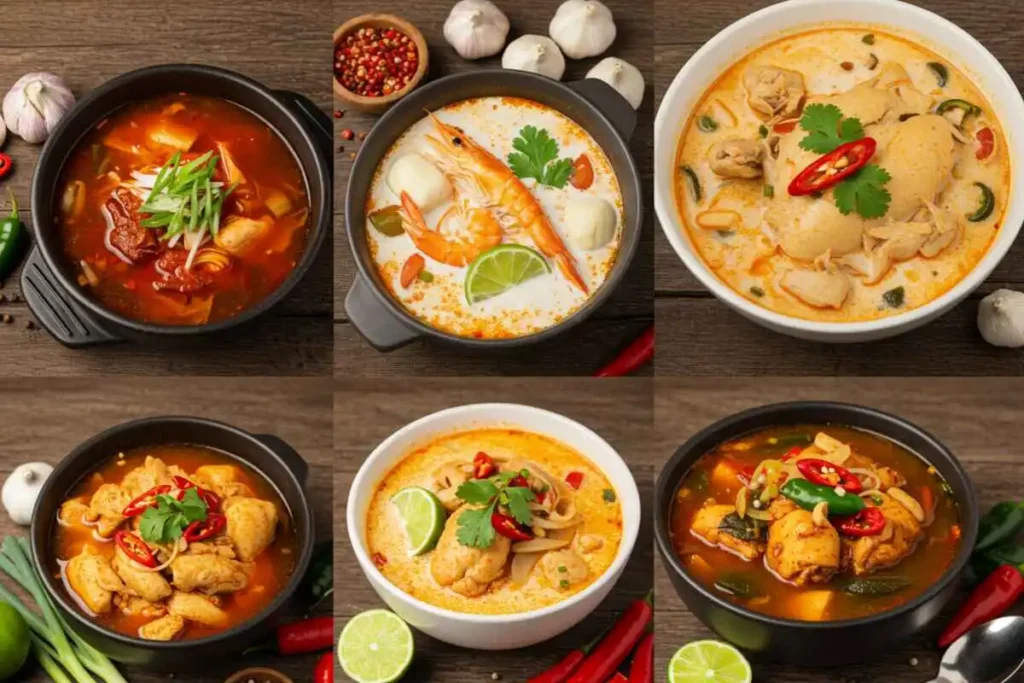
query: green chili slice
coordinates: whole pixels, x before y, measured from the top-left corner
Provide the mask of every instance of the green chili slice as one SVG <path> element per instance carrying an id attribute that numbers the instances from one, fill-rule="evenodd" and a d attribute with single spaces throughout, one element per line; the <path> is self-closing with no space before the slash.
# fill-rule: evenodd
<path id="1" fill-rule="evenodd" d="M 939 88 L 943 87 L 947 84 L 949 75 L 947 67 L 943 64 L 938 62 L 929 62 L 928 67 L 934 72 Z"/>
<path id="2" fill-rule="evenodd" d="M 403 234 L 402 218 L 400 214 L 400 207 L 396 205 L 392 205 L 371 212 L 368 216 L 369 220 L 376 230 L 389 237 L 395 237 Z"/>
<path id="3" fill-rule="evenodd" d="M 692 195 L 695 202 L 700 202 L 703 195 L 699 177 L 694 169 L 689 166 L 682 166 L 681 170 L 687 177 L 689 181 Z"/>
<path id="4" fill-rule="evenodd" d="M 981 192 L 978 208 L 973 213 L 967 214 L 967 219 L 971 222 L 980 222 L 985 220 L 990 217 L 994 210 L 995 206 L 995 196 L 993 190 L 982 182 L 975 182 L 974 184 Z"/>
<path id="5" fill-rule="evenodd" d="M 699 117 L 697 124 L 698 129 L 704 132 L 712 132 L 718 129 L 718 123 L 711 117 L 707 115 Z"/>
<path id="6" fill-rule="evenodd" d="M 884 303 L 891 308 L 899 308 L 904 304 L 905 298 L 905 290 L 901 285 L 885 292 L 882 296 Z"/>

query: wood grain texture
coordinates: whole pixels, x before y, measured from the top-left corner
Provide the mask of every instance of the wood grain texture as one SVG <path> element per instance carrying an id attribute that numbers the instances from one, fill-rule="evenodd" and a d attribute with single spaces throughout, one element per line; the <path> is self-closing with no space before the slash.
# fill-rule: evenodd
<path id="1" fill-rule="evenodd" d="M 681 263 L 659 226 L 654 245 L 656 316 L 658 327 L 657 375 L 885 375 L 906 376 L 929 375 L 1020 375 L 1023 369 L 1020 354 L 991 347 L 983 341 L 975 326 L 978 302 L 983 294 L 1002 287 L 1019 288 L 1024 284 L 1024 242 L 1014 246 L 981 289 L 937 321 L 893 340 L 848 346 L 816 344 L 794 340 L 748 322 L 706 290 Z M 658 104 L 682 65 L 708 40 L 731 23 L 757 10 L 775 3 L 771 0 L 709 0 L 699 4 L 699 11 L 682 11 L 675 0 L 655 0 L 655 97 Z M 917 4 L 952 20 L 979 40 L 996 56 L 1019 86 L 1024 85 L 1024 3 L 1008 3 L 997 0 L 917 0 Z"/>
<path id="2" fill-rule="evenodd" d="M 370 387 L 356 379 L 341 381 L 335 397 L 335 510 L 335 583 L 346 588 L 336 594 L 335 613 L 339 629 L 356 613 L 383 605 L 366 580 L 351 551 L 344 515 L 349 488 L 362 462 L 380 442 L 411 421 L 444 408 L 471 403 L 496 401 L 522 403 L 556 411 L 589 427 L 613 445 L 630 466 L 644 502 L 652 498 L 652 472 L 658 460 L 650 447 L 652 380 L 643 378 L 610 380 L 595 391 L 595 379 L 532 379 L 508 378 L 497 385 L 488 379 L 434 380 L 429 386 L 415 387 L 407 380 L 381 380 Z M 406 682 L 481 683 L 497 672 L 503 681 L 522 681 L 544 670 L 570 651 L 595 638 L 612 623 L 632 599 L 643 597 L 650 588 L 653 551 L 650 522 L 645 519 L 631 560 L 610 597 L 585 622 L 548 643 L 513 652 L 475 652 L 449 646 L 416 633 L 417 656 Z"/>
<path id="3" fill-rule="evenodd" d="M 1024 391 L 1024 379 L 897 379 L 831 378 L 717 379 L 713 385 L 695 378 L 656 379 L 654 449 L 661 465 L 695 432 L 724 417 L 767 402 L 822 399 L 857 403 L 890 412 L 913 422 L 945 443 L 961 459 L 973 482 L 983 510 L 1000 500 L 1019 500 L 1024 483 L 1024 471 L 1020 466 L 1019 444 L 1024 437 L 1017 401 L 1007 399 Z M 835 670 L 817 670 L 753 662 L 756 683 L 918 683 L 935 675 L 941 655 L 933 642 L 959 603 L 959 598 L 948 607 L 939 619 L 910 644 L 867 663 Z M 674 591 L 659 556 L 655 564 L 657 663 L 658 680 L 664 680 L 668 660 L 677 649 L 689 641 L 718 637 L 688 612 Z M 1017 606 L 1016 613 L 1024 613 L 1024 605 Z"/>
<path id="4" fill-rule="evenodd" d="M 9 35 L 0 48 L 0 92 L 4 93 L 25 72 L 48 70 L 63 77 L 78 97 L 121 73 L 155 64 L 188 62 L 214 65 L 240 72 L 274 89 L 288 89 L 303 93 L 327 111 L 331 102 L 329 74 L 331 21 L 329 0 L 299 0 L 283 3 L 272 0 L 220 5 L 190 0 L 176 4 L 173 12 L 162 6 L 123 0 L 10 0 L 4 3 L 4 26 Z M 40 328 L 26 329 L 32 315 L 24 302 L 0 304 L 0 316 L 11 314 L 14 323 L 0 325 L 0 371 L 5 375 L 70 375 L 103 374 L 159 375 L 168 372 L 193 375 L 329 375 L 332 361 L 332 241 L 329 236 L 311 270 L 285 301 L 244 332 L 239 343 L 171 353 L 124 344 L 74 351 L 65 349 Z M 40 149 L 10 135 L 3 151 L 13 157 L 14 175 L 0 183 L 5 201 L 8 186 L 24 206 L 23 219 L 29 224 L 29 188 Z M 0 295 L 20 295 L 18 273 L 0 283 Z"/>
<path id="5" fill-rule="evenodd" d="M 54 465 L 83 441 L 112 426 L 138 418 L 170 414 L 189 414 L 222 421 L 254 433 L 274 433 L 294 447 L 310 466 L 308 494 L 313 505 L 319 540 L 331 538 L 332 500 L 332 388 L 330 380 L 266 378 L 254 379 L 191 379 L 184 394 L 180 383 L 157 379 L 108 379 L 99 385 L 94 380 L 79 378 L 41 380 L 30 378 L 4 386 L 0 396 L 0 412 L 6 417 L 0 435 L 0 480 L 4 480 L 17 465 L 40 460 Z M 178 677 L 191 683 L 221 683 L 230 673 L 252 666 L 268 666 L 289 674 L 296 681 L 308 681 L 318 656 L 311 655 L 288 658 L 261 655 L 210 662 L 207 674 Z M 129 669 L 124 674 L 134 683 L 155 683 L 168 680 L 167 674 L 155 674 Z M 31 664 L 17 680 L 26 683 L 40 683 L 51 680 Z M 0 514 L 0 536 L 27 534 L 27 530 L 15 527 L 5 514 Z M 1 580 L 10 587 L 13 583 L 4 576 Z"/>
<path id="6" fill-rule="evenodd" d="M 344 309 L 344 298 L 357 271 L 348 242 L 344 217 L 344 202 L 350 169 L 359 147 L 359 133 L 368 133 L 378 117 L 348 109 L 335 123 L 336 133 L 348 128 L 358 135 L 353 141 L 343 141 L 336 134 L 335 231 L 335 372 L 340 375 L 360 374 L 387 375 L 590 375 L 649 326 L 653 319 L 653 267 L 654 219 L 648 208 L 651 204 L 651 162 L 653 146 L 653 91 L 649 86 L 639 113 L 640 120 L 630 145 L 646 191 L 643 234 L 631 267 L 611 298 L 583 324 L 551 341 L 509 354 L 472 355 L 460 350 L 452 351 L 435 343 L 420 341 L 384 356 L 371 348 L 348 321 Z M 431 65 L 427 80 L 476 68 L 500 66 L 500 56 L 471 62 L 461 59 L 443 38 L 442 27 L 453 2 L 449 0 L 426 0 L 407 3 L 381 2 L 374 0 L 334 0 L 335 25 L 365 12 L 389 12 L 403 16 L 419 28 L 429 44 Z M 606 55 L 617 56 L 637 66 L 650 86 L 654 78 L 654 51 L 650 40 L 653 1 L 607 0 L 616 18 L 618 36 Z M 521 0 L 497 3 L 509 17 L 512 27 L 509 40 L 528 33 L 547 35 L 548 24 L 558 4 L 549 0 Z M 581 79 L 600 58 L 568 61 L 564 82 Z M 654 368 L 646 367 L 639 374 L 651 374 Z"/>

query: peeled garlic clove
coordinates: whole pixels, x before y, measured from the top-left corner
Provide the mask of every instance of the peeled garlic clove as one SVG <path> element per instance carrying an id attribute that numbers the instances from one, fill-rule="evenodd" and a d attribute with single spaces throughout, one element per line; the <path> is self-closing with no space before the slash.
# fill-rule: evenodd
<path id="1" fill-rule="evenodd" d="M 600 0 L 566 0 L 558 9 L 549 26 L 549 34 L 568 57 L 575 59 L 597 56 L 609 48 L 616 36 L 616 28 L 611 11 Z"/>
<path id="2" fill-rule="evenodd" d="M 642 102 L 645 88 L 645 82 L 641 73 L 636 67 L 621 59 L 614 57 L 609 57 L 602 60 L 587 73 L 586 78 L 593 78 L 606 82 L 624 97 L 634 109 L 638 109 Z"/>
<path id="3" fill-rule="evenodd" d="M 43 143 L 56 127 L 59 122 L 75 103 L 75 98 L 65 83 L 58 77 L 52 74 L 40 72 L 27 74 L 17 81 L 3 99 L 2 114 L 8 128 L 15 134 L 32 144 Z"/>
<path id="4" fill-rule="evenodd" d="M 472 60 L 494 55 L 500 52 L 505 43 L 510 26 L 509 21 L 504 13 L 489 0 L 462 0 L 454 5 L 444 25 L 443 33 L 445 38 L 462 58 Z"/>
<path id="5" fill-rule="evenodd" d="M 996 347 L 1017 348 L 1024 346 L 1024 293 L 1006 289 L 999 289 L 987 296 L 980 302 L 977 319 L 978 329 L 985 340 Z"/>
<path id="6" fill-rule="evenodd" d="M 502 57 L 502 68 L 526 71 L 540 74 L 560 81 L 565 69 L 565 60 L 557 45 L 549 38 L 543 36 L 527 34 L 513 41 L 506 47 Z"/>

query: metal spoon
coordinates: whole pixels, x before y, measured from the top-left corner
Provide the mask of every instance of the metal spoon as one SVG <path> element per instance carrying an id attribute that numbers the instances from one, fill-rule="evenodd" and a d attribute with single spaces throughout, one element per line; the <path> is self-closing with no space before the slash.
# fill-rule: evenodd
<path id="1" fill-rule="evenodd" d="M 973 629 L 953 643 L 946 651 L 941 660 L 939 675 L 929 683 L 1008 683 L 1024 666 L 1024 616 L 1010 616 L 996 619 Z"/>

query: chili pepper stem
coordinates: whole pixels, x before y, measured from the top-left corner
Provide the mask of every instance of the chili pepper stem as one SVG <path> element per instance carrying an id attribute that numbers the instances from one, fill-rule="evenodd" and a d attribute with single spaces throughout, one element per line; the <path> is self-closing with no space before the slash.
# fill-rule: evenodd
<path id="1" fill-rule="evenodd" d="M 18 204 L 16 199 L 11 188 L 8 188 L 8 193 L 12 207 L 9 216 L 12 219 L 19 220 Z"/>

